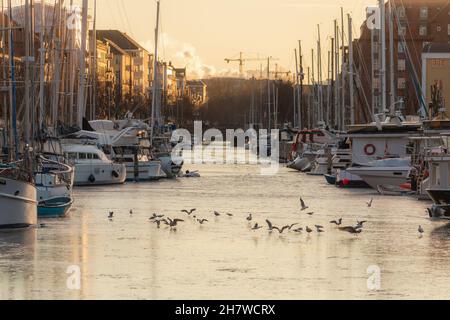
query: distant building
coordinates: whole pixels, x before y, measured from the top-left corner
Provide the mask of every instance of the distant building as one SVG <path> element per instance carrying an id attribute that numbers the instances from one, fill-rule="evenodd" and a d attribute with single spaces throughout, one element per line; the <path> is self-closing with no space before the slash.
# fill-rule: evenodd
<path id="1" fill-rule="evenodd" d="M 192 104 L 193 104 L 197 107 L 201 106 L 207 102 L 207 85 L 201 80 L 189 80 L 191 81 L 187 81 L 187 85 L 186 86 L 187 90 L 187 94 Z"/>
<path id="2" fill-rule="evenodd" d="M 441 0 L 412 0 L 394 1 L 390 0 L 394 14 L 394 49 L 393 53 L 394 59 L 394 77 L 396 101 L 404 100 L 405 114 L 416 115 L 420 108 L 422 71 L 422 65 L 421 54 L 424 47 L 431 43 L 450 43 L 450 5 Z M 356 117 L 361 120 L 372 113 L 381 113 L 391 105 L 389 99 L 390 81 L 389 72 L 390 68 L 389 29 L 388 19 L 386 25 L 386 39 L 387 49 L 386 54 L 387 68 L 386 72 L 387 84 L 387 106 L 381 106 L 381 89 L 380 85 L 381 73 L 381 35 L 379 30 L 370 30 L 365 22 L 362 26 L 360 39 L 355 40 L 355 63 L 360 78 L 357 84 L 363 96 L 359 98 L 359 113 Z M 371 110 L 366 109 L 366 102 Z M 388 6 L 386 2 L 386 13 Z"/>
<path id="3" fill-rule="evenodd" d="M 131 64 L 126 64 L 125 68 L 131 67 L 131 79 L 125 79 L 127 80 L 131 80 L 130 91 L 133 96 L 141 96 L 145 98 L 149 97 L 150 80 L 152 72 L 151 56 L 147 50 L 125 33 L 117 30 L 97 30 L 97 38 L 114 44 L 117 50 L 115 51 L 121 51 L 120 54 L 122 60 L 124 56 L 123 51 L 131 58 Z"/>

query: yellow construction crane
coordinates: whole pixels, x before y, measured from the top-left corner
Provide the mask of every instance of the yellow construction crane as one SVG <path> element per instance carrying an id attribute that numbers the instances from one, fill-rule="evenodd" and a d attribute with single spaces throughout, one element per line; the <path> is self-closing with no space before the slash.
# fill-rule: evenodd
<path id="1" fill-rule="evenodd" d="M 244 58 L 244 53 L 242 52 L 239 53 L 239 58 L 226 58 L 225 60 L 228 64 L 232 62 L 239 62 L 239 73 L 241 78 L 244 78 L 244 66 L 245 62 L 252 61 L 265 61 L 269 59 L 270 60 L 278 60 L 271 57 L 267 58 Z"/>

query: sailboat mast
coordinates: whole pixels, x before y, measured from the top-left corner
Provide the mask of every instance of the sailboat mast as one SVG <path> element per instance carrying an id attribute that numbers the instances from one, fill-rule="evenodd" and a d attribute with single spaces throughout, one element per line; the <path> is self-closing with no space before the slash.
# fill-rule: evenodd
<path id="1" fill-rule="evenodd" d="M 394 20 L 393 22 L 394 17 L 394 13 L 392 9 L 392 6 L 391 1 L 388 1 L 389 19 L 389 38 L 390 44 L 389 49 L 390 55 L 389 62 L 390 60 L 389 66 L 390 64 L 390 77 L 389 75 L 390 83 L 390 99 L 391 111 L 390 109 L 391 114 L 395 114 L 395 109 L 396 97 L 395 90 L 394 67 Z"/>
<path id="2" fill-rule="evenodd" d="M 298 91 L 298 97 L 297 101 L 298 105 L 298 109 L 297 113 L 298 117 L 298 126 L 301 131 L 302 129 L 302 113 L 303 85 L 304 72 L 303 71 L 303 61 L 302 48 L 301 41 L 299 41 L 299 49 L 300 75 L 299 73 L 300 85 Z"/>
<path id="3" fill-rule="evenodd" d="M 81 39 L 80 58 L 79 82 L 78 89 L 78 96 L 77 100 L 78 106 L 77 123 L 80 128 L 82 128 L 83 119 L 85 112 L 85 88 L 86 80 L 85 76 L 86 70 L 86 60 L 85 53 L 86 49 L 87 23 L 88 0 L 83 0 L 82 17 Z"/>
<path id="4" fill-rule="evenodd" d="M 30 79 L 30 62 L 31 58 L 30 49 L 30 23 L 31 19 L 30 14 L 30 5 L 29 0 L 25 0 L 25 98 L 25 107 L 23 119 L 22 121 L 24 133 L 24 141 L 27 146 L 30 142 L 30 88 L 31 84 Z"/>
<path id="5" fill-rule="evenodd" d="M 2 46 L 1 50 L 2 58 L 2 84 L 3 88 L 7 88 L 7 68 L 5 59 L 6 55 L 6 39 L 5 26 L 6 28 L 5 22 L 4 15 L 3 15 L 1 25 L 2 30 L 1 35 L 1 42 Z M 7 99 L 6 90 L 4 90 L 3 97 L 3 107 L 2 111 L 3 115 L 3 119 L 5 128 L 7 128 L 8 120 L 8 114 Z M 5 140 L 6 144 L 9 144 L 8 135 L 9 137 L 8 130 L 5 130 L 4 135 Z M 2 14 L 5 12 L 4 0 L 1 0 Z M 8 148 L 9 150 L 9 145 Z"/>
<path id="6" fill-rule="evenodd" d="M 352 21 L 352 18 L 350 14 L 348 14 L 348 25 L 349 59 L 349 90 L 350 100 L 351 124 L 355 126 L 355 115 L 354 94 L 354 70 L 353 43 Z"/>
<path id="7" fill-rule="evenodd" d="M 156 113 L 157 103 L 158 81 L 158 47 L 159 25 L 160 5 L 160 1 L 157 1 L 157 15 L 155 33 L 155 42 L 154 65 L 153 71 L 152 100 L 152 109 L 151 122 L 152 132 L 153 132 L 155 121 L 159 121 L 159 114 Z"/>
<path id="8" fill-rule="evenodd" d="M 17 162 L 19 159 L 19 138 L 17 128 L 17 94 L 16 90 L 15 69 L 15 63 L 14 58 L 15 54 L 14 49 L 14 36 L 12 28 L 12 20 L 13 19 L 9 18 L 9 47 L 10 69 L 10 73 L 11 73 L 9 86 L 10 90 L 11 106 L 11 121 L 11 130 L 13 139 L 14 151 L 14 158 Z M 12 7 L 11 0 L 8 0 L 9 17 L 12 17 Z"/>
<path id="9" fill-rule="evenodd" d="M 45 111 L 45 103 L 44 96 L 45 84 L 44 80 L 45 76 L 45 54 L 44 35 L 46 22 L 45 15 L 45 1 L 41 1 L 40 6 L 41 11 L 40 36 L 40 65 L 39 85 L 40 89 L 39 94 L 39 130 L 40 132 L 43 128 L 44 117 Z"/>
<path id="10" fill-rule="evenodd" d="M 381 24 L 381 68 L 380 72 L 381 76 L 381 104 L 385 112 L 387 112 L 386 85 L 386 33 L 385 4 L 385 0 L 379 0 Z"/>

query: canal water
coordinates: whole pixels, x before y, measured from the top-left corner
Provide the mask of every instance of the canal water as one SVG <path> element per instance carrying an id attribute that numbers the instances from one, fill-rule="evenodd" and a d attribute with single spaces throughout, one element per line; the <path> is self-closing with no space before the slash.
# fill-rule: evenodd
<path id="1" fill-rule="evenodd" d="M 326 184 L 323 177 L 312 177 L 283 168 L 275 176 L 262 176 L 258 165 L 190 165 L 185 169 L 199 170 L 202 178 L 169 180 L 159 182 L 75 189 L 76 205 L 68 218 L 40 221 L 46 226 L 36 229 L 0 233 L 0 299 L 348 299 L 450 299 L 450 229 L 445 222 L 428 220 L 426 212 L 427 202 L 419 202 L 409 197 L 383 197 L 370 190 L 340 190 Z M 268 233 L 267 228 L 252 232 L 246 219 L 249 213 L 253 213 L 254 221 L 264 226 L 267 218 L 277 225 L 296 223 L 303 227 L 319 224 L 325 226 L 325 233 L 306 235 Z M 346 225 L 354 225 L 357 220 L 368 220 L 364 232 L 357 237 L 338 230 L 328 222 L 342 216 Z M 149 223 L 148 219 L 155 212 L 174 218 L 185 218 L 176 232 Z M 210 221 L 201 226 L 179 210 L 197 207 L 196 216 Z M 299 197 L 302 196 L 315 214 L 311 216 L 299 212 Z M 427 233 L 420 239 L 417 230 L 421 224 Z M 115 211 L 114 220 L 108 220 L 108 211 Z M 374 197 L 373 207 L 369 209 L 365 203 Z M 213 215 L 214 210 L 223 214 L 217 218 Z"/>

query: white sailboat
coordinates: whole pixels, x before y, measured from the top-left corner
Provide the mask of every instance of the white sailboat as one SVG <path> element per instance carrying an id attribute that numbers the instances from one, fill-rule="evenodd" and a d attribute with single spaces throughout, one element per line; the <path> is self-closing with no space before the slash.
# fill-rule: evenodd
<path id="1" fill-rule="evenodd" d="M 9 88 L 11 122 L 8 131 L 11 138 L 8 148 L 8 159 L 13 159 L 15 160 L 5 164 L 0 164 L 0 229 L 23 228 L 37 224 L 37 191 L 34 182 L 32 171 L 32 154 L 33 150 L 29 147 L 30 137 L 29 117 L 30 115 L 30 94 L 28 85 L 30 80 L 29 67 L 29 58 L 30 54 L 29 37 L 25 36 L 25 49 L 27 56 L 25 63 L 25 106 L 23 116 L 22 127 L 25 145 L 23 154 L 21 155 L 19 150 L 21 149 L 17 124 L 17 108 L 16 75 L 13 32 L 10 18 L 8 33 L 9 35 L 8 47 L 9 45 L 9 64 L 10 68 L 8 90 Z M 28 20 L 25 26 L 25 34 L 30 35 L 30 24 Z M 30 15 L 29 4 L 30 3 L 26 2 L 25 13 L 28 17 Z M 12 8 L 9 2 L 9 12 L 11 17 Z"/>

